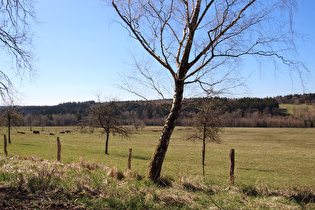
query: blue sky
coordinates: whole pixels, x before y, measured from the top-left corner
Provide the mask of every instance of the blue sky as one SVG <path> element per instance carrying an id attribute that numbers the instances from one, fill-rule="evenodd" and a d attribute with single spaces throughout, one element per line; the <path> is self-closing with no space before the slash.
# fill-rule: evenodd
<path id="1" fill-rule="evenodd" d="M 111 8 L 98 0 L 87 1 L 81 0 L 56 0 L 52 1 L 38 1 L 36 5 L 37 18 L 41 23 L 34 27 L 36 35 L 34 41 L 37 60 L 34 64 L 37 70 L 36 75 L 32 80 L 25 79 L 21 82 L 13 79 L 21 95 L 20 105 L 54 105 L 65 102 L 97 100 L 96 95 L 100 93 L 105 98 L 115 98 L 119 100 L 127 100 L 140 99 L 129 93 L 122 90 L 117 86 L 120 75 L 129 70 L 130 51 L 135 46 L 140 46 L 128 36 L 128 32 L 114 21 L 115 16 Z M 243 70 L 250 76 L 247 81 L 248 89 L 238 93 L 235 97 L 245 96 L 250 97 L 268 97 L 298 93 L 302 95 L 303 91 L 299 79 L 295 79 L 298 75 L 293 75 L 293 83 L 288 73 L 284 70 L 279 70 L 275 72 L 273 68 L 264 69 L 261 73 L 257 68 L 245 64 Z M 315 0 L 310 0 L 299 1 L 298 12 L 295 16 L 295 27 L 299 32 L 307 35 L 305 42 L 297 42 L 301 60 L 305 63 L 311 71 L 305 82 L 306 88 L 305 92 L 315 93 L 315 22 Z"/>

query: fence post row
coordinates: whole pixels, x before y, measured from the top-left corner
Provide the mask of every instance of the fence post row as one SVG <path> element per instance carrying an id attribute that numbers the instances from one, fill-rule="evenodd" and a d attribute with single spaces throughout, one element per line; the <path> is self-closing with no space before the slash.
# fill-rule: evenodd
<path id="1" fill-rule="evenodd" d="M 235 161 L 235 150 L 233 149 L 231 149 L 229 154 L 231 166 L 230 164 L 230 173 L 229 177 L 231 184 L 234 184 L 234 179 L 235 179 L 234 175 Z M 57 137 L 57 161 L 60 162 L 61 158 L 61 146 L 60 139 L 61 138 Z M 131 168 L 131 160 L 132 148 L 129 148 L 128 161 L 128 165 L 127 169 L 130 170 Z M 8 155 L 7 148 L 7 138 L 5 134 L 4 135 L 4 152 L 6 156 Z"/>

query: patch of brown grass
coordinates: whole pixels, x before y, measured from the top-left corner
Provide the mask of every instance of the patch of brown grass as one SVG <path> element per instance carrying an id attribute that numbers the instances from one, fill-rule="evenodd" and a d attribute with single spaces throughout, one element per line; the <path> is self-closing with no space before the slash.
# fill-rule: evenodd
<path id="1" fill-rule="evenodd" d="M 117 180 L 122 180 L 124 178 L 124 174 L 121 172 L 115 167 L 111 168 L 110 167 L 108 174 L 107 174 L 108 176 Z"/>
<path id="2" fill-rule="evenodd" d="M 126 179 L 127 177 L 132 179 L 141 180 L 143 179 L 143 177 L 135 172 L 131 170 L 127 169 L 124 173 L 125 174 L 123 174 Z"/>

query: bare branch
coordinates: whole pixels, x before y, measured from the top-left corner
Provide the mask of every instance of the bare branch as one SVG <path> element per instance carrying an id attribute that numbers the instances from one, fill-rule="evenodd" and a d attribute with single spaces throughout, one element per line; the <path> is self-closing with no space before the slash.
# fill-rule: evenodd
<path id="1" fill-rule="evenodd" d="M 242 15 L 256 0 L 250 0 L 248 4 L 244 6 L 245 7 L 241 9 L 235 19 L 222 30 L 218 35 L 213 38 L 211 42 L 209 42 L 209 43 L 194 59 L 194 60 L 189 63 L 189 67 L 193 66 L 194 64 L 198 62 L 201 57 L 206 54 L 206 53 L 214 44 L 215 43 L 230 29 L 241 19 Z M 220 23 L 219 25 L 221 25 Z M 225 17 L 224 18 L 225 20 Z"/>
<path id="2" fill-rule="evenodd" d="M 34 69 L 32 63 L 35 55 L 31 52 L 32 48 L 32 39 L 33 35 L 31 31 L 30 23 L 36 21 L 32 0 L 4 0 L 0 2 L 0 48 L 5 50 L 12 59 L 12 65 L 18 75 L 23 79 L 24 71 L 27 71 L 31 73 Z M 9 78 L 5 75 L 4 71 L 1 71 L 1 79 L 2 86 L 6 83 L 8 84 L 5 89 L 7 90 L 5 94 L 1 93 L 2 98 L 5 102 L 5 95 L 12 99 L 13 96 L 8 96 L 14 92 L 9 89 L 14 89 L 12 84 Z"/>
<path id="3" fill-rule="evenodd" d="M 137 86 L 135 87 L 133 86 L 134 84 L 143 86 L 142 90 L 146 91 L 148 90 L 152 90 L 160 96 L 163 100 L 165 105 L 169 106 L 169 101 L 165 95 L 165 89 L 168 89 L 164 87 L 165 83 L 165 79 L 161 79 L 161 74 L 158 72 L 155 73 L 151 70 L 152 68 L 151 64 L 147 62 L 140 62 L 134 57 L 133 56 L 134 60 L 135 72 L 134 71 L 131 75 L 125 76 L 120 76 L 120 78 L 123 78 L 122 83 L 119 87 L 124 90 L 133 94 L 147 101 L 156 106 L 160 106 L 160 103 L 159 105 L 155 104 L 151 99 L 150 101 L 146 95 L 142 92 L 141 92 Z M 163 109 L 165 109 L 165 106 L 162 106 Z M 169 111 L 169 109 L 165 110 Z"/>
<path id="4" fill-rule="evenodd" d="M 142 35 L 140 31 L 137 30 L 137 19 L 131 19 L 130 17 L 124 16 L 118 8 L 116 4 L 115 5 L 115 0 L 113 0 L 112 3 L 113 6 L 118 14 L 128 27 L 128 28 L 143 47 L 150 55 L 154 58 L 163 66 L 167 69 L 168 69 L 170 73 L 174 76 L 175 76 L 175 73 L 170 65 L 157 54 L 154 52 L 155 50 L 151 48 L 150 44 L 147 41 Z"/>

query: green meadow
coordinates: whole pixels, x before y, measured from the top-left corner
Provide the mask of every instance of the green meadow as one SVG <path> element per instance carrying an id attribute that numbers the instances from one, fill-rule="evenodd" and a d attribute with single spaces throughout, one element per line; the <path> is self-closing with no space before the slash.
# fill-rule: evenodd
<path id="1" fill-rule="evenodd" d="M 133 185 L 139 185 L 138 189 L 155 189 L 150 202 L 146 200 L 148 191 L 138 198 L 131 197 L 129 201 L 140 199 L 144 199 L 140 208 L 195 208 L 199 209 L 211 207 L 220 209 L 231 208 L 285 208 L 301 208 L 314 207 L 315 174 L 315 129 L 309 128 L 225 128 L 221 135 L 222 144 L 208 143 L 206 147 L 206 156 L 205 177 L 202 176 L 201 153 L 201 142 L 186 141 L 186 137 L 193 131 L 187 127 L 177 127 L 172 136 L 163 167 L 162 174 L 163 179 L 169 184 L 170 188 L 162 188 L 149 183 L 143 179 L 130 181 Z M 110 136 L 109 145 L 109 155 L 105 155 L 105 137 L 98 132 L 92 134 L 82 133 L 75 127 L 54 127 L 36 128 L 41 131 L 40 135 L 31 133 L 27 127 L 13 128 L 11 140 L 13 144 L 8 144 L 8 158 L 3 155 L 3 140 L 0 141 L 1 153 L 0 168 L 10 163 L 10 158 L 16 161 L 25 159 L 26 161 L 35 160 L 39 162 L 48 161 L 53 164 L 64 166 L 82 162 L 106 167 L 106 170 L 117 168 L 121 173 L 126 172 L 127 166 L 128 150 L 132 147 L 131 169 L 133 173 L 144 177 L 152 154 L 158 141 L 161 127 L 146 127 L 142 130 L 132 135 L 130 139 L 124 139 L 119 136 Z M 112 206 L 108 200 L 104 201 L 97 200 L 93 203 L 82 201 L 86 208 L 117 208 L 131 208 L 131 204 L 121 201 L 117 198 Z M 229 155 L 230 149 L 235 149 L 235 185 L 230 185 L 229 180 Z M 172 203 L 165 202 L 164 190 L 169 191 L 173 189 L 178 195 L 177 200 L 173 198 Z M 61 164 L 56 164 L 57 152 L 57 136 L 61 142 Z M 98 168 L 93 176 L 96 180 L 104 179 L 105 172 L 100 172 Z M 2 185 L 12 184 L 18 179 L 2 178 Z M 125 182 L 129 178 L 124 178 L 120 181 L 113 181 L 114 186 Z M 69 194 L 75 190 L 68 188 L 61 188 Z M 62 134 L 58 132 L 71 129 L 71 133 Z M 132 190 L 128 189 L 120 189 L 119 193 Z M 185 200 L 186 196 L 198 197 Z M 27 133 L 18 135 L 17 131 L 22 131 Z M 292 199 L 294 195 L 302 199 Z M 3 172 L 2 177 L 10 176 Z M 156 193 L 157 189 L 161 191 L 161 195 Z M 69 200 L 76 200 L 69 196 Z M 153 196 L 162 197 L 161 200 Z M 0 132 L 4 135 L 5 129 Z M 48 135 L 52 133 L 57 135 Z"/>
<path id="2" fill-rule="evenodd" d="M 280 103 L 279 108 L 282 109 L 286 110 L 286 113 L 292 115 L 299 115 L 307 113 L 314 113 L 315 111 L 315 106 L 311 105 L 303 104 L 281 104 Z"/>

